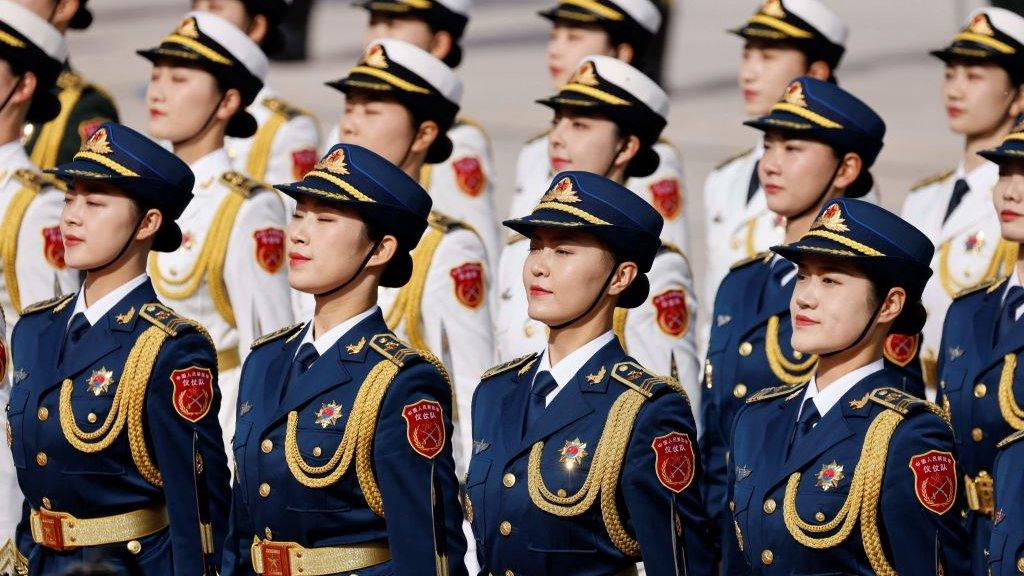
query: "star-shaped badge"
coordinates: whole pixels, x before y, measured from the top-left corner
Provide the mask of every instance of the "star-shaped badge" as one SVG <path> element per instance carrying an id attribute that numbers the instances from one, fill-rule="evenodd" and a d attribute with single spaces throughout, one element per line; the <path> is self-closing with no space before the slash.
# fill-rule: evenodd
<path id="1" fill-rule="evenodd" d="M 106 394 L 113 383 L 114 376 L 113 372 L 104 366 L 97 370 L 93 371 L 87 382 L 88 389 L 96 396 Z"/>
<path id="2" fill-rule="evenodd" d="M 817 476 L 817 486 L 821 488 L 825 491 L 836 488 L 843 479 L 845 479 L 844 466 L 839 464 L 835 460 L 832 463 L 823 465 L 821 470 Z"/>
<path id="3" fill-rule="evenodd" d="M 315 422 L 325 429 L 330 426 L 335 425 L 342 415 L 342 406 L 332 400 L 330 403 L 324 403 L 317 412 Z"/>

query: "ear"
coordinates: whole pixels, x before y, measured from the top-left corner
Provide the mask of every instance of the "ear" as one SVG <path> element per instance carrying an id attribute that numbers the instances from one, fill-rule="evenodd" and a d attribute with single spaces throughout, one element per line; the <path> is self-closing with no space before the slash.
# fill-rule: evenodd
<path id="1" fill-rule="evenodd" d="M 18 83 L 10 99 L 13 104 L 22 104 L 29 103 L 32 99 L 36 91 L 38 84 L 38 79 L 34 72 L 28 71 L 23 74 L 17 81 Z"/>
<path id="2" fill-rule="evenodd" d="M 637 277 L 639 273 L 637 265 L 633 262 L 625 262 L 618 265 L 618 268 L 607 290 L 607 294 L 611 296 L 619 296 L 632 284 Z"/>
<path id="3" fill-rule="evenodd" d="M 886 296 L 878 315 L 877 322 L 880 324 L 888 324 L 894 322 L 903 310 L 907 296 L 905 290 L 900 287 L 893 287 Z"/>
<path id="4" fill-rule="evenodd" d="M 808 67 L 808 69 L 805 75 L 821 81 L 828 81 L 832 74 L 832 69 L 827 63 L 821 60 L 818 60 L 811 63 Z"/>
<path id="5" fill-rule="evenodd" d="M 425 153 L 439 136 L 439 126 L 434 120 L 428 120 L 421 123 L 414 138 L 412 146 L 409 150 L 413 153 Z"/>
<path id="6" fill-rule="evenodd" d="M 151 208 L 146 212 L 136 233 L 135 239 L 139 241 L 150 239 L 155 235 L 162 225 L 163 217 L 162 213 L 158 209 Z"/>
<path id="7" fill-rule="evenodd" d="M 832 186 L 844 190 L 854 183 L 854 182 L 860 174 L 863 168 L 863 162 L 860 156 L 855 153 L 849 152 L 844 155 L 841 161 L 842 164 L 833 181 Z"/>
<path id="8" fill-rule="evenodd" d="M 250 39 L 257 44 L 261 44 L 265 39 L 269 31 L 269 22 L 265 15 L 261 14 L 258 14 L 253 17 L 248 28 L 247 33 Z"/>
<path id="9" fill-rule="evenodd" d="M 613 48 L 615 58 L 628 64 L 632 64 L 635 57 L 636 56 L 635 51 L 632 45 L 628 43 L 621 43 Z"/>
<path id="10" fill-rule="evenodd" d="M 634 135 L 630 135 L 625 142 L 625 144 L 614 160 L 614 166 L 624 169 L 637 155 L 641 145 L 638 137 Z"/>
<path id="11" fill-rule="evenodd" d="M 396 237 L 391 235 L 385 235 L 379 244 L 374 254 L 369 260 L 367 264 L 367 268 L 374 267 L 383 267 L 387 265 L 393 257 L 397 254 L 398 246 Z"/>
<path id="12" fill-rule="evenodd" d="M 218 119 L 226 122 L 241 109 L 242 105 L 241 95 L 239 89 L 231 88 L 226 91 L 223 95 L 216 115 Z"/>
<path id="13" fill-rule="evenodd" d="M 451 52 L 454 42 L 453 38 L 450 32 L 443 30 L 434 33 L 429 48 L 429 52 L 439 60 L 444 60 Z"/>
<path id="14" fill-rule="evenodd" d="M 1018 85 L 1014 87 L 1014 93 L 1008 109 L 1007 114 L 1011 123 L 1015 120 L 1017 116 L 1024 112 L 1024 85 Z"/>

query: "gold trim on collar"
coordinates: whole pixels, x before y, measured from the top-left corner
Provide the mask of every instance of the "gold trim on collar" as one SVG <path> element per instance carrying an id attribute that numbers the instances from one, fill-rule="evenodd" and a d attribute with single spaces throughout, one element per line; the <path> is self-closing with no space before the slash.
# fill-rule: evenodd
<path id="1" fill-rule="evenodd" d="M 778 30 L 792 37 L 804 39 L 813 37 L 812 33 L 796 27 L 777 18 L 762 14 L 756 14 L 748 20 L 748 24 L 761 24 Z"/>
<path id="2" fill-rule="evenodd" d="M 617 11 L 594 0 L 562 0 L 560 4 L 576 6 L 590 11 L 602 17 L 610 20 L 619 21 L 624 20 L 624 15 Z"/>
<path id="3" fill-rule="evenodd" d="M 205 45 L 191 38 L 178 34 L 172 34 L 163 39 L 163 43 L 169 43 L 183 46 L 191 50 L 216 63 L 228 66 L 233 65 L 234 62 Z"/>
<path id="4" fill-rule="evenodd" d="M 360 65 L 355 67 L 350 71 L 350 75 L 358 73 L 375 77 L 385 81 L 400 89 L 410 92 L 425 94 L 430 94 L 431 90 L 416 85 L 388 72 L 367 66 Z"/>
<path id="5" fill-rule="evenodd" d="M 825 128 L 832 129 L 843 129 L 842 125 L 829 119 L 806 108 L 784 102 L 775 103 L 771 108 L 771 112 L 778 111 L 788 112 L 808 120 Z"/>
<path id="6" fill-rule="evenodd" d="M 81 151 L 75 154 L 74 159 L 84 158 L 101 164 L 123 176 L 132 177 L 138 177 L 139 175 L 131 170 L 105 156 L 91 152 L 85 151 Z"/>
<path id="7" fill-rule="evenodd" d="M 988 36 L 983 35 L 967 31 L 962 31 L 954 36 L 953 41 L 963 40 L 985 45 L 996 50 L 1001 53 L 1006 54 L 1015 54 L 1016 50 L 1012 46 Z"/>
<path id="8" fill-rule="evenodd" d="M 561 92 L 569 91 L 581 93 L 611 105 L 626 106 L 633 105 L 628 101 L 598 89 L 578 83 L 569 83 L 561 88 Z"/>

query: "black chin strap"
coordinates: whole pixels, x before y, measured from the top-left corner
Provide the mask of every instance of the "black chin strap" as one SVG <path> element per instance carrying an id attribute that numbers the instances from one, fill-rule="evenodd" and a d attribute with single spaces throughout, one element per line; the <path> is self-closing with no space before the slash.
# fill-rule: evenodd
<path id="1" fill-rule="evenodd" d="M 819 354 L 819 357 L 831 357 L 847 351 L 859 345 L 868 334 L 884 304 L 884 298 L 877 306 L 860 334 L 851 344 L 841 349 L 831 352 Z"/>
<path id="2" fill-rule="evenodd" d="M 797 214 L 786 218 L 789 220 L 797 219 L 807 215 L 813 211 L 817 211 L 820 207 L 825 198 L 831 190 L 836 177 L 843 164 L 842 158 L 840 159 L 830 178 L 822 191 L 815 200 L 806 208 Z"/>
<path id="3" fill-rule="evenodd" d="M 612 270 L 590 305 L 582 313 L 568 321 L 557 325 L 549 326 L 549 328 L 557 330 L 565 328 L 577 322 L 591 313 L 600 302 L 618 270 L 619 262 L 615 262 Z"/>
<path id="4" fill-rule="evenodd" d="M 617 158 L 628 144 L 628 138 L 622 141 L 617 147 L 615 152 L 612 157 L 611 161 L 607 168 L 601 174 L 602 177 L 608 178 L 608 175 L 612 170 L 615 166 Z"/>
<path id="5" fill-rule="evenodd" d="M 177 141 L 173 141 L 172 145 L 177 147 L 188 143 L 197 138 L 206 131 L 216 114 L 226 95 L 227 94 L 222 94 L 221 98 L 217 102 L 212 111 L 208 116 L 206 120 L 199 129 L 190 136 Z"/>
<path id="6" fill-rule="evenodd" d="M 0 104 L 0 112 L 4 109 L 13 97 L 14 94 L 18 89 L 25 75 L 19 75 L 14 85 L 8 94 L 4 99 L 2 104 Z"/>
<path id="7" fill-rule="evenodd" d="M 149 212 L 144 212 L 137 221 L 126 241 L 116 255 L 105 263 L 101 265 L 86 270 L 86 273 L 96 273 L 101 272 L 120 260 L 131 246 L 134 240 L 140 226 Z"/>
<path id="8" fill-rule="evenodd" d="M 364 259 L 355 273 L 346 281 L 336 287 L 314 295 L 319 298 L 322 298 L 330 296 L 347 287 L 359 277 L 378 248 L 383 240 L 383 239 L 376 241 L 371 249 Z"/>

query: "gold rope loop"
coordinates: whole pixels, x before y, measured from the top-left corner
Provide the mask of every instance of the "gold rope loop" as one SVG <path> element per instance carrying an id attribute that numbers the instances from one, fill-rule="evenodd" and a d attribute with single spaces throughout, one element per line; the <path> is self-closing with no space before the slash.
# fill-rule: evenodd
<path id="1" fill-rule="evenodd" d="M 1015 371 L 1017 366 L 1017 354 L 1011 353 L 1004 356 L 1004 363 L 1000 378 L 998 392 L 998 400 L 1001 414 L 1007 423 L 1016 430 L 1024 430 L 1024 410 L 1020 407 L 1015 398 L 1013 388 Z"/>
<path id="2" fill-rule="evenodd" d="M 247 173 L 251 179 L 258 181 L 264 181 L 270 158 L 273 143 L 281 127 L 289 120 L 283 112 L 273 111 L 253 137 L 246 162 Z"/>
<path id="3" fill-rule="evenodd" d="M 953 298 L 962 291 L 978 283 L 997 279 L 1009 274 L 1013 269 L 1017 259 L 1019 244 L 1000 239 L 983 276 L 976 282 L 969 284 L 962 284 L 957 281 L 950 269 L 949 260 L 952 244 L 951 240 L 944 243 L 939 247 L 939 277 L 944 290 L 949 297 Z"/>
<path id="4" fill-rule="evenodd" d="M 404 333 L 413 349 L 424 350 L 429 348 L 420 328 L 422 300 L 428 274 L 435 253 L 445 235 L 445 231 L 431 226 L 412 253 L 413 267 L 412 277 L 408 283 L 400 289 L 393 304 L 386 314 L 386 322 L 391 330 L 397 330 L 400 325 L 404 325 Z"/>
<path id="5" fill-rule="evenodd" d="M 788 360 L 780 347 L 778 334 L 780 321 L 778 316 L 772 316 L 768 321 L 766 333 L 766 356 L 770 367 L 774 375 L 780 380 L 787 384 L 800 384 L 809 381 L 819 358 L 814 354 L 802 363 L 795 363 Z"/>
<path id="6" fill-rule="evenodd" d="M 17 276 L 16 264 L 18 249 L 18 238 L 24 217 L 30 205 L 40 190 L 38 186 L 23 185 L 15 194 L 9 203 L 0 226 L 0 259 L 3 263 L 5 283 L 13 308 L 19 315 L 23 309 L 21 304 L 20 289 Z"/>

